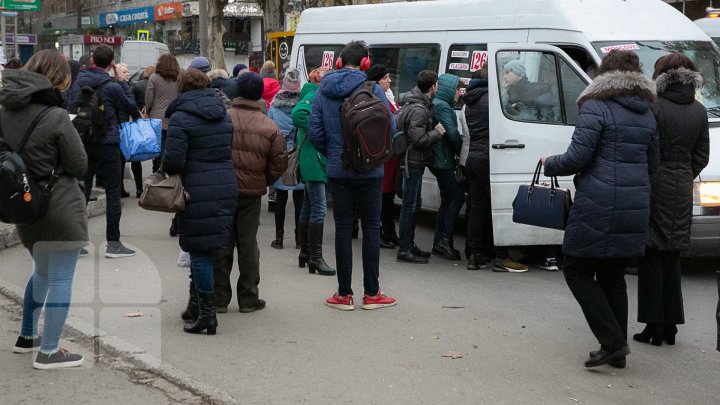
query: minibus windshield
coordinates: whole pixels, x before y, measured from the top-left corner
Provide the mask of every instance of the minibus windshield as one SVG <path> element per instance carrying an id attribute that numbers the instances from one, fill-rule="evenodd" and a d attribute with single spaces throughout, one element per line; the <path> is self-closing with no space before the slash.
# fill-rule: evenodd
<path id="1" fill-rule="evenodd" d="M 703 75 L 705 80 L 703 87 L 696 94 L 696 98 L 707 108 L 709 118 L 720 118 L 720 54 L 714 44 L 709 42 L 693 41 L 616 41 L 612 42 L 597 42 L 593 44 L 601 58 L 614 49 L 631 50 L 639 56 L 643 71 L 648 77 L 652 76 L 656 59 L 671 52 L 679 52 L 691 59 Z"/>

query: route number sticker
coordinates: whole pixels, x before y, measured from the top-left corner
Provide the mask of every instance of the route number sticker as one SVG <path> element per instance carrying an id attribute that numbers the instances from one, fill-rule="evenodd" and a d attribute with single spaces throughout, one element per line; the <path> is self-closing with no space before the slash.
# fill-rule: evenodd
<path id="1" fill-rule="evenodd" d="M 325 68 L 332 69 L 334 68 L 334 63 L 333 65 L 334 59 L 334 51 L 324 51 L 322 60 L 322 64 L 321 66 Z"/>
<path id="2" fill-rule="evenodd" d="M 487 52 L 483 51 L 473 51 L 470 66 L 470 72 L 474 72 L 481 69 L 487 61 Z"/>

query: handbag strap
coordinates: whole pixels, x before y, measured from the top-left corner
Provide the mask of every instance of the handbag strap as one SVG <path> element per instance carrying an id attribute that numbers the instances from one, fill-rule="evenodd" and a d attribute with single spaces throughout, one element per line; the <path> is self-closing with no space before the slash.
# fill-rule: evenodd
<path id="1" fill-rule="evenodd" d="M 537 184 L 539 185 L 542 165 L 542 160 L 539 160 L 536 167 L 531 184 L 531 187 Z M 550 176 L 550 185 L 551 189 L 559 188 L 559 182 L 557 176 Z"/>

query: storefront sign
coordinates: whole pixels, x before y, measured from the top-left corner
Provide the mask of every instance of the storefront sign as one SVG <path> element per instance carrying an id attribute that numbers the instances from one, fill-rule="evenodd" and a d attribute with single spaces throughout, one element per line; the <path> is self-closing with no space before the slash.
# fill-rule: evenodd
<path id="1" fill-rule="evenodd" d="M 182 13 L 184 5 L 183 3 L 168 3 L 154 6 L 155 21 L 163 21 L 182 17 Z"/>
<path id="2" fill-rule="evenodd" d="M 230 40 L 224 40 L 223 45 L 224 51 L 229 52 L 233 52 L 237 55 L 248 55 L 250 52 L 251 43 L 246 41 Z"/>
<path id="3" fill-rule="evenodd" d="M 98 45 L 102 44 L 112 46 L 117 46 L 121 45 L 121 36 L 91 35 L 87 34 L 83 36 L 83 43 L 90 45 Z"/>
<path id="4" fill-rule="evenodd" d="M 37 11 L 40 11 L 41 1 L 39 0 L 0 0 L 0 8 L 7 10 Z"/>
<path id="5" fill-rule="evenodd" d="M 33 45 L 37 44 L 37 34 L 17 34 L 17 45 Z M 15 39 L 13 34 L 6 34 L 6 40 L 7 44 L 15 44 Z"/>
<path id="6" fill-rule="evenodd" d="M 263 13 L 258 3 L 236 2 L 237 3 L 228 4 L 224 7 L 223 11 L 225 17 L 262 17 Z M 182 16 L 185 17 L 195 16 L 199 15 L 199 8 L 198 1 L 191 1 L 182 3 Z"/>
<path id="7" fill-rule="evenodd" d="M 116 26 L 127 25 L 137 23 L 146 23 L 155 21 L 154 7 L 143 7 L 145 8 L 140 8 L 125 10 L 109 13 L 103 13 L 99 15 L 99 28 L 105 28 L 111 26 Z"/>

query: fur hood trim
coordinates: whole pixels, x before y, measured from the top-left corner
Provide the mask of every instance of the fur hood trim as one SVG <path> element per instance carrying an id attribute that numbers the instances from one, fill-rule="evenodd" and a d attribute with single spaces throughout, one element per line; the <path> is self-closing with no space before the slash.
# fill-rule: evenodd
<path id="1" fill-rule="evenodd" d="M 294 92 L 285 90 L 281 90 L 276 94 L 271 103 L 271 107 L 280 108 L 293 108 L 299 101 L 299 92 Z"/>
<path id="2" fill-rule="evenodd" d="M 664 93 L 672 84 L 688 85 L 692 84 L 696 89 L 702 86 L 704 79 L 700 73 L 684 68 L 670 69 L 657 77 L 656 82 L 657 94 Z"/>
<path id="3" fill-rule="evenodd" d="M 581 94 L 577 101 L 577 105 L 580 106 L 589 99 L 606 100 L 621 96 L 636 96 L 647 100 L 651 103 L 655 101 L 655 84 L 642 73 L 621 71 L 611 71 L 596 77 Z"/>

